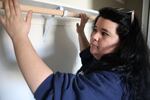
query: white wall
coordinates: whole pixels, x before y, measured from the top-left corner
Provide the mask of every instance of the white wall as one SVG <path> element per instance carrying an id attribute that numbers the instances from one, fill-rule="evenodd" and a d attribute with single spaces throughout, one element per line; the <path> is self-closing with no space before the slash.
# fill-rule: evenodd
<path id="1" fill-rule="evenodd" d="M 138 18 L 140 23 L 141 23 L 142 15 L 142 10 L 143 0 L 126 0 L 126 8 L 133 9 L 134 10 L 136 15 Z"/>
<path id="2" fill-rule="evenodd" d="M 92 4 L 93 0 L 81 0 L 83 1 L 79 0 L 46 0 L 42 2 L 46 2 L 59 5 L 63 6 L 74 7 L 78 8 L 87 9 L 92 8 Z M 41 0 L 32 0 L 35 1 L 40 1 L 41 3 Z M 22 1 L 26 1 L 28 0 L 24 0 Z"/>
<path id="3" fill-rule="evenodd" d="M 93 0 L 92 4 L 92 8 L 96 10 L 99 10 L 100 8 L 107 7 L 114 7 L 119 8 L 121 8 L 119 7 L 124 8 L 126 3 L 125 0 Z M 120 2 L 123 1 L 125 2 Z"/>

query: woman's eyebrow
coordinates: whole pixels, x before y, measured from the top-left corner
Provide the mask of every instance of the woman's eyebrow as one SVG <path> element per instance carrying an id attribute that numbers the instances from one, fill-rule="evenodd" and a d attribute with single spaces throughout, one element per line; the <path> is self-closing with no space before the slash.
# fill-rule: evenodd
<path id="1" fill-rule="evenodd" d="M 101 30 L 102 30 L 108 33 L 109 34 L 113 34 L 111 32 L 104 28 L 101 28 Z"/>

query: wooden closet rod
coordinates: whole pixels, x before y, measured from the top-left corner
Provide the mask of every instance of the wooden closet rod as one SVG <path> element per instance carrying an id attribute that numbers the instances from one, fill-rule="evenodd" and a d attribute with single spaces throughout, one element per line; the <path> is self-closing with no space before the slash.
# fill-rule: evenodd
<path id="1" fill-rule="evenodd" d="M 79 13 L 75 12 L 71 12 L 66 10 L 62 10 L 52 9 L 39 7 L 35 6 L 25 5 L 21 4 L 20 6 L 22 11 L 25 12 L 29 11 L 30 10 L 31 10 L 35 13 L 46 14 L 51 15 L 55 15 L 65 17 L 72 17 L 79 18 Z M 86 16 L 88 16 L 90 20 L 95 20 L 96 16 L 86 14 L 88 15 Z M 2 0 L 0 0 L 0 9 L 4 9 Z"/>

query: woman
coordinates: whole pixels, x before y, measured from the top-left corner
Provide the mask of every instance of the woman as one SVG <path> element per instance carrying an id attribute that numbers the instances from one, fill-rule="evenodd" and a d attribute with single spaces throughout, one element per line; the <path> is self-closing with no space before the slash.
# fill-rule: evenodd
<path id="1" fill-rule="evenodd" d="M 80 34 L 79 39 L 83 51 L 81 53 L 81 58 L 83 65 L 79 72 L 77 75 L 62 73 L 59 72 L 55 73 L 45 64 L 37 54 L 33 48 L 28 37 L 29 29 L 30 31 L 32 13 L 30 10 L 25 20 L 21 17 L 21 13 L 20 6 L 18 0 L 5 0 L 4 3 L 5 12 L 5 16 L 0 16 L 0 21 L 8 33 L 8 34 L 12 40 L 14 47 L 18 64 L 19 64 L 20 69 L 24 76 L 28 84 L 35 96 L 36 100 L 145 100 L 145 96 L 143 91 L 145 91 L 146 85 L 147 79 L 146 81 L 148 66 L 148 56 L 147 47 L 143 39 L 140 28 L 135 17 L 131 16 L 133 14 L 123 12 L 115 9 L 109 8 L 100 9 L 100 13 L 96 19 L 94 24 L 93 31 L 91 35 L 90 43 L 90 47 L 88 49 L 88 42 L 84 34 L 79 33 L 83 30 L 85 23 L 81 17 L 81 24 L 76 26 L 79 34 Z"/>
<path id="2" fill-rule="evenodd" d="M 84 33 L 84 28 L 86 23 L 88 19 L 86 15 L 85 14 L 81 14 L 81 25 L 77 24 L 77 30 L 79 38 L 80 47 L 82 52 L 80 54 L 83 65 L 79 71 L 78 72 L 78 73 L 82 73 L 81 72 L 85 74 L 98 71 L 111 70 L 115 70 L 122 74 L 122 78 L 125 84 L 128 91 L 128 95 L 130 100 L 148 100 L 148 93 L 149 89 L 148 84 L 149 63 L 149 59 L 148 48 L 143 38 L 141 30 L 133 11 L 124 11 L 127 9 L 120 9 L 104 8 L 100 10 L 100 14 L 97 17 L 95 21 L 93 31 L 91 37 L 90 44 L 90 48 L 87 48 L 89 45 Z M 116 28 L 116 32 L 119 37 L 119 42 L 116 47 L 114 52 L 103 54 L 102 58 L 100 53 L 103 53 L 102 49 L 103 48 L 105 43 L 107 43 L 106 47 L 104 49 L 108 51 L 110 47 L 112 48 L 114 46 L 112 40 L 111 42 L 112 46 L 108 47 L 109 41 L 105 41 L 106 40 L 109 38 L 113 39 L 113 36 L 109 37 L 108 33 L 104 31 L 101 30 L 103 30 L 100 24 L 98 26 L 97 24 L 101 17 L 105 19 L 108 19 L 116 23 L 118 23 L 118 27 Z M 98 52 L 101 58 L 96 59 L 96 64 L 94 61 L 94 54 L 93 49 L 94 51 L 93 44 L 96 43 L 97 45 L 97 49 L 95 46 L 95 51 L 100 51 L 102 52 Z M 100 34 L 100 32 L 102 36 L 98 38 L 97 34 Z M 106 29 L 108 28 L 108 31 L 112 28 L 108 27 Z M 121 98 L 124 100 L 126 98 Z M 105 40 L 104 45 L 103 42 Z M 97 58 L 96 55 L 95 58 Z M 108 37 L 107 39 L 105 38 Z"/>

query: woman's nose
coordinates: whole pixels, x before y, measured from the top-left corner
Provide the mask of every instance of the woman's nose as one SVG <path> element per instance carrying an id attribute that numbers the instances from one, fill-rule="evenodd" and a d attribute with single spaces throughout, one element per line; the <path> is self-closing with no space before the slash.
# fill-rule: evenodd
<path id="1" fill-rule="evenodd" d="M 99 41 L 102 37 L 100 33 L 99 32 L 95 32 L 97 33 L 93 34 L 93 36 L 92 36 L 95 41 Z"/>

